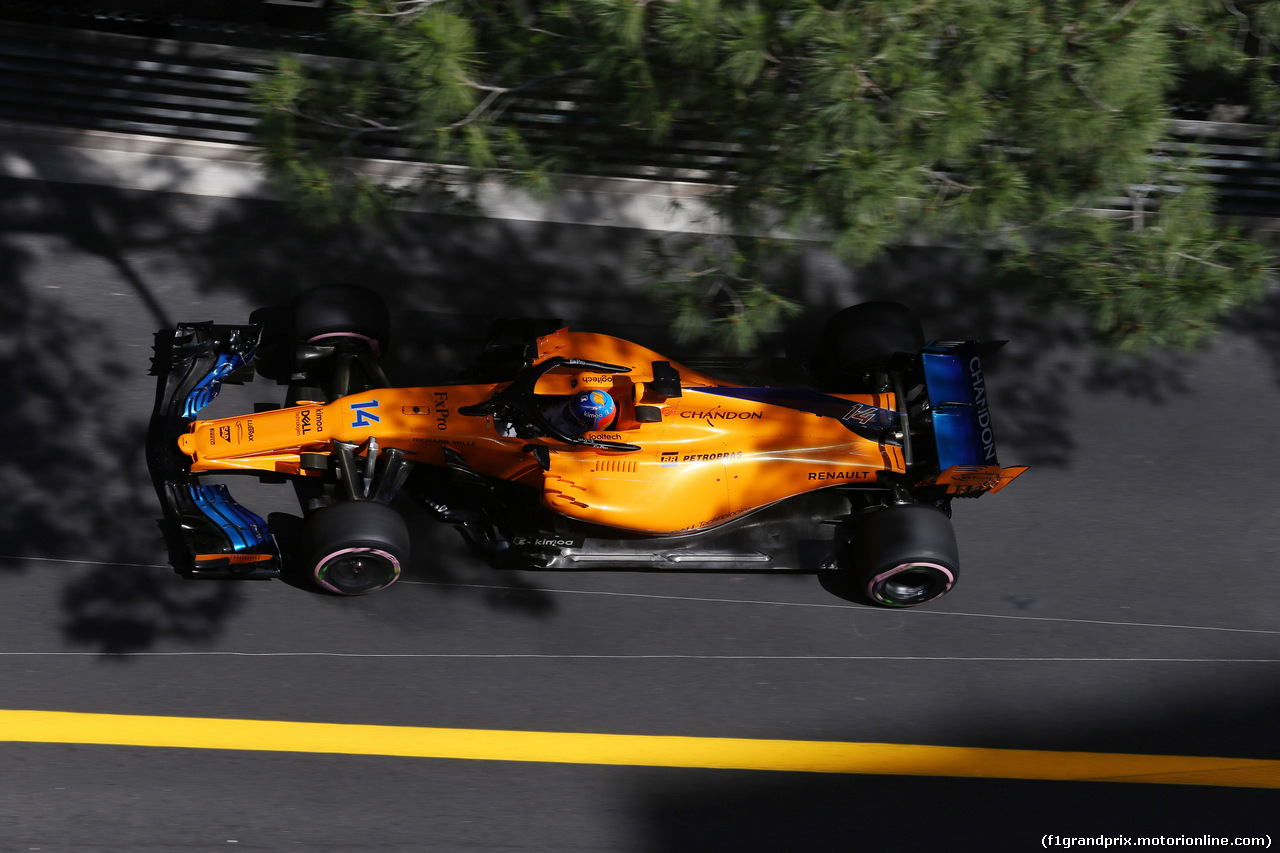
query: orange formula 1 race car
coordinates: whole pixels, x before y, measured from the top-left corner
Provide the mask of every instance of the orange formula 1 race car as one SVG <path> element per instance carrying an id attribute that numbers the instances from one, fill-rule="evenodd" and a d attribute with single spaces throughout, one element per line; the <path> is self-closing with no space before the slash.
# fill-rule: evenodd
<path id="1" fill-rule="evenodd" d="M 307 291 L 286 307 L 256 312 L 248 325 L 185 324 L 157 334 L 158 393 L 148 439 L 148 464 L 165 513 L 162 523 L 174 568 L 188 578 L 263 579 L 284 575 L 333 593 L 360 594 L 385 588 L 408 566 L 410 536 L 402 511 L 410 497 L 441 522 L 454 525 L 479 554 L 496 567 L 526 570 L 757 571 L 816 573 L 825 588 L 848 600 L 895 608 L 920 604 L 944 595 L 956 582 L 959 560 L 949 512 L 952 499 L 997 491 L 1026 469 L 998 465 L 981 363 L 999 343 L 924 341 L 919 321 L 904 306 L 884 302 L 859 304 L 832 317 L 813 357 L 782 381 L 759 382 L 760 360 L 680 364 L 624 339 L 559 328 L 556 321 L 500 320 L 467 382 L 427 387 L 391 388 L 378 361 L 390 329 L 386 308 L 375 294 L 357 288 L 335 287 Z M 305 517 L 286 534 L 235 502 L 222 480 L 235 473 L 293 482 Z M 207 421 L 197 416 L 225 384 L 251 378 L 254 370 L 289 386 L 283 407 Z"/>

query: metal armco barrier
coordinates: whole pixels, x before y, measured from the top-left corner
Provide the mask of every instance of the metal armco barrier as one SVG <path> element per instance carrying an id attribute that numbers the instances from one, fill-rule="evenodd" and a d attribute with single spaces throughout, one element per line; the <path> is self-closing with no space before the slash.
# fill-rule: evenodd
<path id="1" fill-rule="evenodd" d="M 249 87 L 274 62 L 271 49 L 220 45 L 53 26 L 0 22 L 0 121 L 66 129 L 95 130 L 194 141 L 252 146 L 254 123 Z M 1163 160 L 1193 149 L 1217 188 L 1221 214 L 1265 221 L 1280 218 L 1280 156 L 1266 145 L 1267 128 L 1239 123 L 1175 119 L 1175 141 L 1152 155 Z M 583 174 L 607 178 L 645 178 L 710 183 L 742 153 L 735 147 L 699 137 L 696 118 L 678 124 L 672 139 L 662 146 L 642 147 L 617 138 L 606 160 L 596 160 Z M 598 118 L 601 108 L 581 86 L 546 97 L 517 99 L 506 109 L 503 119 L 518 125 L 534 145 L 566 155 L 566 162 L 582 163 L 573 140 L 588 136 L 609 139 L 609 124 Z M 385 160 L 413 160 L 412 153 L 372 134 L 365 137 L 367 156 Z M 296 40 L 285 46 L 295 52 L 307 44 L 323 51 L 328 42 Z M 341 64 L 353 60 L 310 54 L 307 62 Z M 1108 203 L 1118 209 L 1130 209 L 1133 199 L 1115 198 Z"/>

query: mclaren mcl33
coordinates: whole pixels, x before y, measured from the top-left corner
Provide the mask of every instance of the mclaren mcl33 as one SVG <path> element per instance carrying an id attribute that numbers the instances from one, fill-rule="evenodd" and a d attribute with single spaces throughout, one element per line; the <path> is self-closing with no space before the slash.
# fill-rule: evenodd
<path id="1" fill-rule="evenodd" d="M 998 463 L 981 362 L 999 343 L 925 340 L 919 320 L 903 305 L 875 301 L 834 314 L 812 356 L 762 383 L 759 359 L 678 363 L 638 344 L 541 320 L 498 320 L 465 383 L 393 388 L 380 365 L 391 328 L 386 307 L 376 294 L 352 286 L 308 290 L 286 306 L 256 312 L 247 324 L 186 323 L 158 333 L 154 369 L 159 385 L 147 443 L 148 466 L 164 511 L 161 523 L 175 570 L 187 578 L 258 579 L 280 577 L 330 593 L 356 595 L 389 587 L 412 560 L 405 508 L 416 502 L 429 516 L 455 527 L 484 561 L 505 569 L 809 573 L 842 599 L 900 608 L 934 600 L 954 587 L 960 564 L 951 518 L 951 501 L 998 491 L 1026 469 Z M 302 510 L 286 534 L 236 502 L 224 482 L 232 473 L 293 484 Z M 286 387 L 282 406 L 214 419 L 199 416 L 225 384 L 250 380 L 256 372 Z M 555 414 L 585 389 L 608 394 L 610 420 L 580 432 Z"/>

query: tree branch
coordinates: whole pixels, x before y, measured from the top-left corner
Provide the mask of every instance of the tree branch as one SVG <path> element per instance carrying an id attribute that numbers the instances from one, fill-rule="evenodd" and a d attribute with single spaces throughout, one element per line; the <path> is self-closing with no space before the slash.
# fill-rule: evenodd
<path id="1" fill-rule="evenodd" d="M 884 103 L 889 103 L 893 100 L 884 89 L 874 82 L 863 68 L 855 65 L 853 69 L 864 89 L 868 89 L 878 96 Z"/>
<path id="2" fill-rule="evenodd" d="M 1174 252 L 1177 257 L 1217 269 L 1225 271 L 1233 271 L 1231 267 L 1211 262 L 1199 257 L 1194 256 L 1183 252 Z"/>
<path id="3" fill-rule="evenodd" d="M 407 129 L 407 125 L 387 125 L 376 120 L 345 112 L 343 116 L 363 123 L 363 126 L 346 124 L 317 115 L 310 114 L 296 108 L 289 108 L 289 113 L 307 121 L 326 127 L 349 132 L 346 136 L 337 143 L 336 147 L 345 152 L 352 141 L 364 134 L 383 131 L 391 133 L 399 132 Z"/>
<path id="4" fill-rule="evenodd" d="M 1144 231 L 1146 213 L 1144 202 L 1149 193 L 1149 189 L 1137 190 L 1131 187 L 1128 192 L 1131 204 L 1131 218 L 1133 223 L 1132 230 L 1135 234 Z"/>
<path id="5" fill-rule="evenodd" d="M 1124 19 L 1137 5 L 1141 0 L 1131 0 L 1110 19 L 1106 22 L 1105 26 L 1110 27 Z"/>
<path id="6" fill-rule="evenodd" d="M 1238 9 L 1231 0 L 1221 0 L 1223 7 L 1231 14 L 1236 17 L 1239 22 L 1235 46 L 1236 51 L 1243 50 L 1248 35 L 1252 32 L 1251 23 L 1249 17 Z"/>
<path id="7" fill-rule="evenodd" d="M 925 173 L 939 185 L 939 187 L 946 186 L 964 192 L 971 192 L 977 189 L 976 187 L 964 184 L 956 180 L 945 173 L 932 169 L 924 168 Z"/>
<path id="8" fill-rule="evenodd" d="M 393 3 L 392 7 L 398 7 L 398 11 L 383 13 L 361 11 L 356 14 L 372 18 L 402 18 L 422 14 L 427 8 L 445 0 L 400 0 Z"/>
<path id="9" fill-rule="evenodd" d="M 551 79 L 580 73 L 586 69 L 582 66 L 557 72 L 534 79 L 515 87 L 498 87 L 481 84 L 466 78 L 462 78 L 462 83 L 489 94 L 464 118 L 449 125 L 451 129 L 467 125 L 477 120 L 484 112 L 499 96 L 517 93 Z"/>
<path id="10" fill-rule="evenodd" d="M 1074 66 L 1068 63 L 1064 66 L 1068 79 L 1096 106 L 1112 113 L 1118 113 L 1122 111 L 1109 105 L 1100 99 L 1084 82 L 1079 79 Z"/>
<path id="11" fill-rule="evenodd" d="M 451 129 L 462 127 L 471 123 L 478 119 L 481 114 L 499 97 L 508 90 L 502 89 L 490 88 L 487 95 L 467 116 L 447 126 Z"/>

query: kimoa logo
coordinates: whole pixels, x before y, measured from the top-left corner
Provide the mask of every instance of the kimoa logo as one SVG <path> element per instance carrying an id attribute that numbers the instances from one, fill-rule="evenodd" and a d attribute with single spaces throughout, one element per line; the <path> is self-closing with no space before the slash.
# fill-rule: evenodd
<path id="1" fill-rule="evenodd" d="M 969 362 L 970 379 L 973 395 L 973 403 L 975 408 L 978 424 L 981 430 L 980 437 L 983 447 L 984 456 L 986 460 L 994 463 L 996 459 L 993 434 L 990 423 L 990 418 L 984 379 L 979 358 L 975 355 Z"/>
<path id="2" fill-rule="evenodd" d="M 580 547 L 583 541 L 568 537 L 546 536 L 520 536 L 514 538 L 513 543 L 519 547 Z"/>

